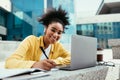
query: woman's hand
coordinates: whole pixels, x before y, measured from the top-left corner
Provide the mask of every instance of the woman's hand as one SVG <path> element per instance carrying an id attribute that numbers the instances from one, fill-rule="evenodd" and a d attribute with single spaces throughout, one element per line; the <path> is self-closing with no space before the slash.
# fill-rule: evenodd
<path id="1" fill-rule="evenodd" d="M 44 60 L 37 62 L 34 63 L 32 67 L 33 68 L 38 68 L 46 70 L 51 70 L 51 68 L 53 68 L 58 65 L 53 61 L 48 59 L 44 59 Z"/>

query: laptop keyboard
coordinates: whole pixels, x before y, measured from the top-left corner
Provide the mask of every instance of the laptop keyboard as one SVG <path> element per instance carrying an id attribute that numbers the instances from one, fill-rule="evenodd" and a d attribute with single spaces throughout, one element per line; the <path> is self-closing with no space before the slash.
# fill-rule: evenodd
<path id="1" fill-rule="evenodd" d="M 70 65 L 66 65 L 68 66 L 62 67 L 63 68 L 70 68 Z"/>
<path id="2" fill-rule="evenodd" d="M 61 66 L 56 66 L 56 68 L 68 67 L 70 67 L 70 65 L 59 65 Z"/>
<path id="3" fill-rule="evenodd" d="M 70 67 L 70 65 L 66 65 L 66 66 L 59 67 L 60 70 L 67 69 L 71 68 Z"/>

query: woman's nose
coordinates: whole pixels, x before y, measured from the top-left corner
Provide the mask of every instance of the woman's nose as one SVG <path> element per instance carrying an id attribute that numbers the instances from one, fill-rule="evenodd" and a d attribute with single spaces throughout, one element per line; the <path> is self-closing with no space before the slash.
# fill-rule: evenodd
<path id="1" fill-rule="evenodd" d="M 58 33 L 56 32 L 52 35 L 55 37 L 59 36 L 58 35 Z"/>

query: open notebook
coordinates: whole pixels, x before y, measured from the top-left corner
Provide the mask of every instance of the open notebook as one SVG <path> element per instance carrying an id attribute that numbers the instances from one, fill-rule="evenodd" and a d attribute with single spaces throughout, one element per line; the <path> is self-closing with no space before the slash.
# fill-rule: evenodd
<path id="1" fill-rule="evenodd" d="M 38 77 L 46 76 L 50 75 L 43 70 L 34 68 L 29 68 L 31 69 L 0 69 L 0 79 L 14 78 L 17 78 L 17 76 L 20 80 L 20 78 L 23 79 L 21 78 L 25 79 L 28 79 Z M 26 77 L 23 75 L 27 75 L 27 77 Z"/>

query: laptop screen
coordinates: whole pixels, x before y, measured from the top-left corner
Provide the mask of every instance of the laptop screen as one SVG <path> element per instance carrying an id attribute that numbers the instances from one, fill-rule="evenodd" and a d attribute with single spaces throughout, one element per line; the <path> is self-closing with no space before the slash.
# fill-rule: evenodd
<path id="1" fill-rule="evenodd" d="M 96 65 L 96 61 L 97 47 L 97 38 L 84 36 L 80 35 L 72 35 L 71 40 L 71 66 L 73 69 L 78 68 L 84 68 L 92 66 L 95 66 Z"/>

